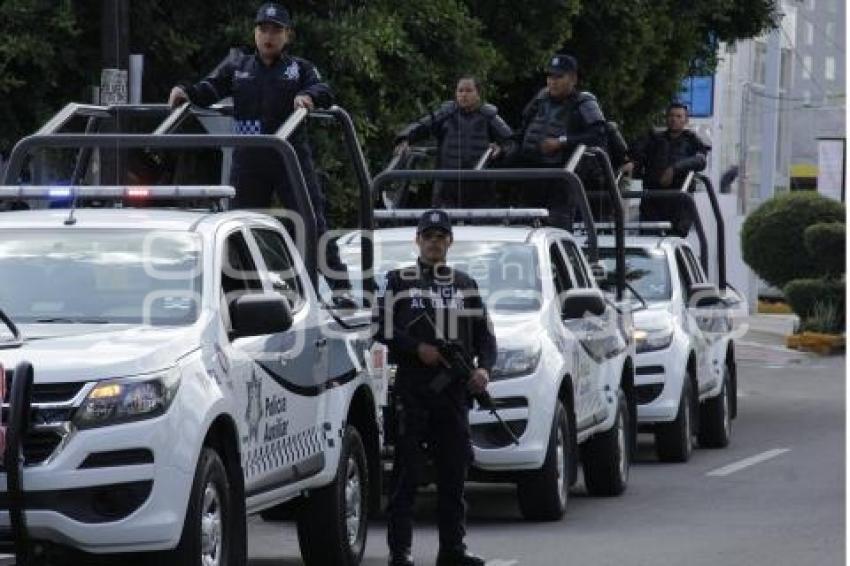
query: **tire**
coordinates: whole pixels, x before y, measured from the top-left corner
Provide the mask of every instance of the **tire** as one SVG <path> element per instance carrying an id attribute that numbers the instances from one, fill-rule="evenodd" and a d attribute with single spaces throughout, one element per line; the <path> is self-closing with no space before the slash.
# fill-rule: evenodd
<path id="1" fill-rule="evenodd" d="M 312 491 L 300 507 L 297 522 L 298 539 L 304 563 L 310 566 L 354 566 L 360 563 L 366 548 L 369 480 L 365 449 L 360 435 L 354 427 L 348 425 L 343 440 L 339 464 L 334 481 L 329 485 Z"/>
<path id="2" fill-rule="evenodd" d="M 689 372 L 685 377 L 676 418 L 673 422 L 657 425 L 655 433 L 655 446 L 658 459 L 663 462 L 674 462 L 683 463 L 689 460 L 693 450 L 694 420 L 694 403 L 692 389 L 692 378 Z"/>
<path id="3" fill-rule="evenodd" d="M 713 398 L 706 400 L 700 407 L 700 428 L 698 436 L 698 440 L 701 447 L 710 448 L 724 448 L 729 445 L 732 433 L 732 389 L 730 385 L 730 375 L 728 366 L 725 366 L 724 380 L 720 394 Z"/>
<path id="4" fill-rule="evenodd" d="M 568 412 L 559 400 L 556 406 L 545 459 L 542 467 L 520 480 L 517 485 L 517 492 L 520 511 L 524 519 L 531 521 L 556 521 L 562 518 L 566 510 L 569 494 L 571 461 L 573 452 L 572 445 L 571 425 Z"/>
<path id="5" fill-rule="evenodd" d="M 582 460 L 585 484 L 589 494 L 595 496 L 616 496 L 622 494 L 627 487 L 631 457 L 629 446 L 630 442 L 630 430 L 631 424 L 627 400 L 621 388 L 618 392 L 617 414 L 614 425 L 607 431 L 596 435 L 586 442 L 582 449 Z"/>
<path id="6" fill-rule="evenodd" d="M 198 461 L 180 541 L 176 549 L 166 554 L 164 562 L 178 566 L 244 566 L 247 562 L 245 551 L 246 546 L 237 541 L 235 536 L 238 531 L 238 521 L 244 521 L 244 517 L 237 512 L 242 507 L 236 504 L 236 499 L 245 497 L 235 484 L 229 480 L 224 464 L 216 451 L 209 447 L 204 447 Z"/>

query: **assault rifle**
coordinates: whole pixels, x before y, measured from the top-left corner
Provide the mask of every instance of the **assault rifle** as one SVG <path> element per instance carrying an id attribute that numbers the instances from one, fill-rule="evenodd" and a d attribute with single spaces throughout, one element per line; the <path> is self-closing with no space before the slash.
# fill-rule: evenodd
<path id="1" fill-rule="evenodd" d="M 436 391 L 441 391 L 450 381 L 457 379 L 466 384 L 469 380 L 472 373 L 476 368 L 472 358 L 463 346 L 459 343 L 445 340 L 434 322 L 426 311 L 420 316 L 428 322 L 437 338 L 435 345 L 448 366 L 432 382 L 431 387 Z M 512 443 L 518 446 L 520 443 L 515 433 L 501 417 L 491 396 L 486 390 L 472 396 L 483 409 L 487 410 L 497 421 Z"/>

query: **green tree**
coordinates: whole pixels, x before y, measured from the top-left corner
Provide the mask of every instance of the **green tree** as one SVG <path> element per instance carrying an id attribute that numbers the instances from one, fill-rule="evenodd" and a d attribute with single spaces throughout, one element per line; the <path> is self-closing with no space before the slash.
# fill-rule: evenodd
<path id="1" fill-rule="evenodd" d="M 92 83 L 95 70 L 91 60 L 92 51 L 78 41 L 83 33 L 72 0 L 3 0 L 0 4 L 0 152 L 8 151 L 19 138 L 35 129 L 67 101 L 84 98 L 85 86 Z"/>

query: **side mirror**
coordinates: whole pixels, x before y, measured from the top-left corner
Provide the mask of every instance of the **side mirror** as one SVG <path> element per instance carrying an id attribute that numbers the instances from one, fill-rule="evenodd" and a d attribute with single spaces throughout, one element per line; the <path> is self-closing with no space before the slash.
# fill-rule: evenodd
<path id="1" fill-rule="evenodd" d="M 689 292 L 689 307 L 702 308 L 708 308 L 715 307 L 721 304 L 723 300 L 717 287 L 710 283 L 696 283 L 691 286 Z"/>
<path id="2" fill-rule="evenodd" d="M 564 319 L 581 319 L 588 313 L 593 316 L 600 316 L 604 314 L 606 309 L 606 303 L 602 292 L 598 289 L 575 289 L 566 292 L 563 297 L 562 306 L 562 314 Z"/>
<path id="3" fill-rule="evenodd" d="M 292 327 L 293 318 L 290 306 L 286 298 L 277 294 L 245 294 L 235 300 L 232 310 L 232 322 L 234 338 L 258 336 L 273 334 L 283 332 Z"/>

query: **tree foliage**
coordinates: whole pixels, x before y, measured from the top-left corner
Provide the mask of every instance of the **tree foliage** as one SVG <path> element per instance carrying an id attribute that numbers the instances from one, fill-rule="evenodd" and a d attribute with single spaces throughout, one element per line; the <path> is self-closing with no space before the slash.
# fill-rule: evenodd
<path id="1" fill-rule="evenodd" d="M 793 192 L 779 195 L 767 201 L 747 217 L 742 228 L 741 239 L 744 261 L 763 279 L 775 287 L 782 288 L 792 280 L 806 278 L 816 278 L 829 274 L 831 262 L 823 262 L 819 254 L 810 254 L 805 243 L 804 233 L 810 226 L 821 223 L 843 222 L 845 211 L 843 204 L 813 192 Z"/>

